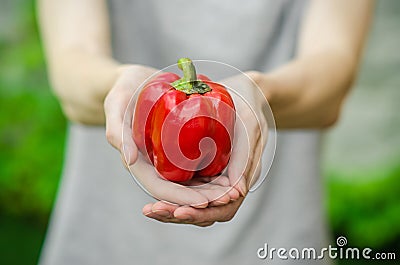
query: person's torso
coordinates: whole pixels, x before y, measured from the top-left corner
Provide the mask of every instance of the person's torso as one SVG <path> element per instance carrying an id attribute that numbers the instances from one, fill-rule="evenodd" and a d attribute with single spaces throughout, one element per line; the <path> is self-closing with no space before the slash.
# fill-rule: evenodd
<path id="1" fill-rule="evenodd" d="M 276 157 L 267 180 L 258 190 L 248 196 L 232 221 L 201 229 L 191 226 L 161 224 L 141 216 L 141 207 L 151 200 L 139 187 L 132 182 L 120 163 L 118 154 L 106 143 L 104 128 L 71 124 L 67 163 L 56 212 L 51 242 L 49 251 L 52 255 L 48 264 L 69 264 L 63 257 L 71 258 L 81 264 L 186 264 L 263 264 L 268 261 L 257 259 L 257 249 L 268 243 L 270 247 L 323 247 L 326 239 L 322 212 L 319 175 L 319 133 L 314 131 L 278 132 Z M 289 61 L 295 54 L 297 36 L 306 1 L 300 0 L 191 0 L 108 0 L 109 4 L 114 58 L 123 63 L 145 64 L 156 68 L 163 68 L 176 62 L 178 58 L 185 57 L 218 61 L 232 65 L 244 71 L 251 70 L 268 71 Z M 278 260 L 268 260 L 274 264 L 280 264 Z M 311 264 L 307 259 L 303 264 Z M 292 264 L 301 264 L 295 260 Z"/>
<path id="2" fill-rule="evenodd" d="M 178 58 L 185 57 L 218 61 L 232 65 L 243 71 L 252 70 L 266 71 L 284 63 L 294 55 L 299 24 L 306 2 L 305 0 L 261 0 L 251 0 L 247 1 L 235 0 L 192 0 L 148 0 L 144 1 L 118 0 L 111 0 L 109 3 L 114 55 L 116 59 L 124 63 L 144 64 L 157 68 L 163 68 L 176 62 Z"/>

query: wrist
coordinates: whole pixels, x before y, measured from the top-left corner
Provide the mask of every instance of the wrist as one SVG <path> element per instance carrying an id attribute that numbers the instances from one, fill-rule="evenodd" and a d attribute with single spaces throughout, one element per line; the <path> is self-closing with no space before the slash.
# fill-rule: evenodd
<path id="1" fill-rule="evenodd" d="M 94 125 L 99 125 L 104 123 L 104 115 L 103 104 L 105 96 L 111 88 L 118 76 L 118 69 L 120 64 L 114 60 L 110 56 L 94 54 L 75 49 L 65 50 L 55 60 L 53 56 L 49 63 L 49 68 L 52 86 L 54 91 L 60 102 L 63 110 L 68 119 L 78 123 Z"/>
<path id="2" fill-rule="evenodd" d="M 276 123 L 278 128 L 286 129 L 291 128 L 326 128 L 332 126 L 337 121 L 343 101 L 354 77 L 354 67 L 350 60 L 333 52 L 323 53 L 301 57 L 269 73 L 251 73 L 250 75 L 261 89 L 267 98 L 273 112 Z"/>
<path id="3" fill-rule="evenodd" d="M 271 72 L 266 73 L 253 71 L 248 73 L 249 77 L 254 81 L 265 97 L 274 112 L 278 112 L 278 113 L 288 105 L 293 104 L 293 102 L 298 102 L 302 96 L 306 94 L 304 90 L 306 87 L 306 81 L 301 69 L 297 69 L 298 67 L 294 61 Z"/>

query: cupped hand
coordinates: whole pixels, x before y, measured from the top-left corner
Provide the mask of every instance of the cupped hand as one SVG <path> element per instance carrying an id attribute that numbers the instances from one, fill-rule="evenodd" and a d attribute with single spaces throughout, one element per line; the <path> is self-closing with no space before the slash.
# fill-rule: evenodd
<path id="1" fill-rule="evenodd" d="M 132 121 L 134 105 L 131 100 L 133 96 L 145 81 L 157 73 L 156 69 L 151 68 L 138 65 L 121 66 L 120 76 L 106 97 L 104 105 L 106 118 L 106 136 L 111 145 L 120 151 L 122 160 L 126 168 L 134 175 L 137 182 L 145 191 L 158 200 L 180 205 L 190 205 L 197 208 L 203 208 L 211 205 L 222 205 L 239 198 L 239 193 L 229 185 L 231 181 L 225 177 L 219 177 L 214 179 L 206 178 L 195 179 L 183 185 L 168 181 L 160 177 L 153 166 L 139 152 L 131 136 Z"/>
<path id="2" fill-rule="evenodd" d="M 261 155 L 267 140 L 268 129 L 266 120 L 262 109 L 266 107 L 266 99 L 253 81 L 246 75 L 239 75 L 221 81 L 221 83 L 228 87 L 235 104 L 237 116 L 232 154 L 228 167 L 228 176 L 225 178 L 229 181 L 228 185 L 238 191 L 241 196 L 237 199 L 232 200 L 228 204 L 218 205 L 213 205 L 200 209 L 196 209 L 192 207 L 173 204 L 160 201 L 148 204 L 143 207 L 143 214 L 148 217 L 162 222 L 171 223 L 191 224 L 198 226 L 209 226 L 217 222 L 223 222 L 230 221 L 235 215 L 242 203 L 250 188 L 257 180 L 260 174 L 261 162 Z"/>
<path id="3" fill-rule="evenodd" d="M 150 203 L 144 206 L 142 211 L 144 215 L 155 220 L 166 223 L 187 224 L 203 227 L 211 226 L 216 222 L 228 222 L 234 217 L 245 197 L 241 196 L 236 200 L 234 200 L 227 204 L 216 206 L 209 206 L 205 208 L 196 208 L 188 206 L 181 206 L 160 201 L 154 203 Z"/>

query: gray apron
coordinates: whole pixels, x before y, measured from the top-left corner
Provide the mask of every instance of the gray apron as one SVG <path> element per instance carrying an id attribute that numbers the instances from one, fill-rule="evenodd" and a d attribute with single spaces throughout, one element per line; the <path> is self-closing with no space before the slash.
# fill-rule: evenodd
<path id="1" fill-rule="evenodd" d="M 141 213 L 142 206 L 154 200 L 138 187 L 121 163 L 119 154 L 106 141 L 104 128 L 70 124 L 65 166 L 56 203 L 41 259 L 40 264 L 188 264 L 312 264 L 312 260 L 281 260 L 275 256 L 273 260 L 262 260 L 257 255 L 257 250 L 266 244 L 270 247 L 300 248 L 309 247 L 320 249 L 328 245 L 321 193 L 321 183 L 319 171 L 320 133 L 316 131 L 282 131 L 278 132 L 276 156 L 268 178 L 258 190 L 248 196 L 232 221 L 225 223 L 219 223 L 207 228 L 184 225 L 164 224 L 144 217 Z M 285 63 L 293 57 L 300 20 L 306 5 L 305 1 L 239 0 L 214 0 L 191 1 L 187 0 L 157 1 L 111 0 L 109 6 L 113 40 L 114 57 L 121 62 L 148 65 L 159 69 L 176 62 L 179 57 L 215 60 L 230 64 L 244 71 L 249 70 L 267 71 Z M 327 264 L 327 261 L 314 261 L 319 264 Z"/>

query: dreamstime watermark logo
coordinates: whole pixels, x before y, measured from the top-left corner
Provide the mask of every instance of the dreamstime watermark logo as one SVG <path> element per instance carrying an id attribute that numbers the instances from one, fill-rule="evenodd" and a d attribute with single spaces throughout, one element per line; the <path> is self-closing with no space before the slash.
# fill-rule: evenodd
<path id="1" fill-rule="evenodd" d="M 396 252 L 383 253 L 385 252 L 375 252 L 370 248 L 366 248 L 346 247 L 348 243 L 347 238 L 343 236 L 339 236 L 336 241 L 336 246 L 329 245 L 319 250 L 313 247 L 298 249 L 300 248 L 279 248 L 269 247 L 267 243 L 262 247 L 257 250 L 257 255 L 259 259 L 269 259 L 271 260 L 276 259 L 289 260 L 287 259 L 300 260 L 322 260 L 326 258 L 335 259 L 353 259 L 360 260 L 358 259 L 373 260 L 396 260 Z"/>
<path id="2" fill-rule="evenodd" d="M 339 236 L 336 241 L 336 243 L 338 247 L 342 247 L 346 245 L 347 245 L 348 241 L 347 243 L 347 238 L 343 236 Z"/>

